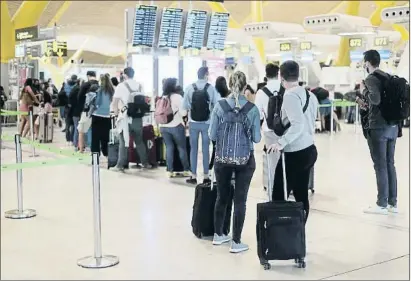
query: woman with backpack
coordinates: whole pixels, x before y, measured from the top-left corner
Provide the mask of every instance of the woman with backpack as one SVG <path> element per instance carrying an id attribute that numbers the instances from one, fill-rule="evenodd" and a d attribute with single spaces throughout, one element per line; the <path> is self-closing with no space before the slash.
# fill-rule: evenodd
<path id="1" fill-rule="evenodd" d="M 155 119 L 160 128 L 160 132 L 166 145 L 166 153 L 167 173 L 170 178 L 176 176 L 173 170 L 175 145 L 177 145 L 179 156 L 184 169 L 183 176 L 187 177 L 190 176 L 190 168 L 188 160 L 185 129 L 183 117 L 187 115 L 187 111 L 182 109 L 183 101 L 183 97 L 177 91 L 177 78 L 168 78 L 163 83 L 163 95 L 156 103 Z"/>
<path id="2" fill-rule="evenodd" d="M 114 89 L 109 75 L 107 73 L 101 77 L 101 84 L 100 88 L 96 91 L 96 95 L 94 104 L 93 109 L 87 113 L 91 116 L 91 151 L 99 153 L 101 152 L 106 158 L 108 155 L 108 149 L 109 137 L 111 128 L 110 107 L 111 103 L 114 93 Z"/>
<path id="3" fill-rule="evenodd" d="M 245 93 L 247 86 L 246 76 L 243 72 L 237 71 L 231 76 L 229 84 L 232 92 L 228 97 L 221 100 L 217 103 L 211 115 L 211 122 L 209 130 L 209 135 L 211 140 L 216 142 L 215 172 L 217 183 L 217 198 L 215 207 L 214 222 L 214 226 L 215 232 L 213 241 L 213 245 L 220 245 L 228 242 L 232 239 L 223 233 L 224 219 L 228 204 L 230 204 L 231 180 L 234 172 L 235 178 L 234 201 L 233 236 L 230 251 L 232 253 L 238 253 L 248 250 L 248 245 L 242 243 L 241 236 L 245 218 L 247 197 L 249 188 L 256 166 L 254 155 L 254 143 L 261 142 L 261 131 L 259 111 L 255 105 L 247 100 Z"/>

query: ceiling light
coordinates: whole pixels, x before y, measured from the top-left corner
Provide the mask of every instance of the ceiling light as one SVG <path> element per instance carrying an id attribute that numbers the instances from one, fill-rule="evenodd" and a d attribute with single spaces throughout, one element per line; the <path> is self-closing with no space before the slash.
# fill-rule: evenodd
<path id="1" fill-rule="evenodd" d="M 233 41 L 227 41 L 226 40 L 225 45 L 234 45 L 237 43 Z"/>
<path id="2" fill-rule="evenodd" d="M 292 41 L 299 40 L 299 38 L 297 37 L 284 37 L 280 38 L 274 38 L 270 40 L 277 41 Z"/>
<path id="3" fill-rule="evenodd" d="M 377 33 L 375 32 L 369 31 L 367 32 L 348 32 L 338 33 L 339 36 L 348 36 L 363 35 L 374 35 Z"/>

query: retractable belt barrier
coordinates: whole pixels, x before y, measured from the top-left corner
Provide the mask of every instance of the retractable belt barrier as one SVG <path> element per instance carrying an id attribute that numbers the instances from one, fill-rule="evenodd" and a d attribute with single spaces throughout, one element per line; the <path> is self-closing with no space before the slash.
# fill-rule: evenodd
<path id="1" fill-rule="evenodd" d="M 82 258 L 77 261 L 77 265 L 86 268 L 107 268 L 118 264 L 120 259 L 116 256 L 102 254 L 101 229 L 101 213 L 100 190 L 100 176 L 99 153 L 93 153 L 92 157 L 79 153 L 66 151 L 61 149 L 55 148 L 29 140 L 22 139 L 20 135 L 16 134 L 14 138 L 16 149 L 16 163 L 1 165 L 1 171 L 16 170 L 17 176 L 17 209 L 10 210 L 5 212 L 5 218 L 12 219 L 27 219 L 37 216 L 35 209 L 23 209 L 23 180 L 22 169 L 27 168 L 42 167 L 46 166 L 63 165 L 79 163 L 89 163 L 92 159 L 93 208 L 94 212 L 94 255 Z M 26 163 L 22 163 L 22 143 L 32 144 L 34 146 L 60 155 L 67 156 L 67 158 L 55 160 L 37 161 Z M 2 135 L 2 140 L 13 140 L 12 136 Z"/>

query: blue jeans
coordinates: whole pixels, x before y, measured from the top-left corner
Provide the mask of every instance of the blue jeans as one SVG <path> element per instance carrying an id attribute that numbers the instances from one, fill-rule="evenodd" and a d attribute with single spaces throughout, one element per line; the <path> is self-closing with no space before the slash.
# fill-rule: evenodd
<path id="1" fill-rule="evenodd" d="M 190 122 L 189 127 L 190 143 L 191 149 L 190 153 L 191 169 L 193 175 L 197 175 L 198 146 L 199 136 L 201 132 L 202 143 L 203 165 L 204 171 L 204 175 L 208 175 L 209 169 L 209 164 L 210 152 L 209 154 L 210 139 L 208 134 L 209 124 L 196 122 Z"/>
<path id="2" fill-rule="evenodd" d="M 377 205 L 381 207 L 387 207 L 387 203 L 392 206 L 397 206 L 397 182 L 396 169 L 394 163 L 395 150 L 396 140 L 398 136 L 398 126 L 390 126 L 380 129 L 369 129 L 367 139 L 368 144 L 376 175 L 377 185 L 378 188 Z"/>
<path id="3" fill-rule="evenodd" d="M 174 162 L 174 153 L 175 147 L 174 143 L 177 145 L 179 156 L 185 172 L 190 170 L 188 159 L 186 143 L 185 128 L 181 123 L 178 127 L 160 127 L 160 131 L 166 146 L 166 155 L 167 171 L 172 173 Z"/>
<path id="4" fill-rule="evenodd" d="M 73 144 L 76 149 L 78 148 L 78 144 L 79 134 L 77 127 L 80 119 L 80 117 L 73 117 L 74 130 L 73 137 Z"/>
<path id="5" fill-rule="evenodd" d="M 63 119 L 65 118 L 65 106 L 60 106 L 59 109 L 60 114 L 60 118 Z"/>

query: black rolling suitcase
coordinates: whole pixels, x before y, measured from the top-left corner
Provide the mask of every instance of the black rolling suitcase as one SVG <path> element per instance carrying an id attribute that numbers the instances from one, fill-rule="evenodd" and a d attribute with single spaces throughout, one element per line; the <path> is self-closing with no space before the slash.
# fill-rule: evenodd
<path id="1" fill-rule="evenodd" d="M 113 118 L 111 118 L 112 128 L 111 126 L 110 134 L 110 138 L 108 146 L 108 169 L 109 169 L 116 166 L 118 161 L 119 151 L 119 141 L 117 137 L 116 138 L 114 133 L 115 127 L 115 119 Z"/>
<path id="2" fill-rule="evenodd" d="M 184 168 L 182 163 L 180 159 L 179 152 L 178 148 L 176 143 L 174 141 L 174 153 L 173 168 L 173 172 L 177 173 L 181 173 L 184 172 Z M 187 158 L 190 166 L 190 153 L 191 149 L 190 142 L 190 137 L 188 136 L 186 136 L 186 146 Z"/>
<path id="3" fill-rule="evenodd" d="M 214 209 L 217 197 L 217 185 L 212 178 L 213 185 L 212 183 L 200 184 L 196 186 L 195 192 L 195 196 L 193 208 L 193 214 L 191 224 L 194 235 L 199 238 L 210 236 L 214 236 Z M 229 202 L 230 202 L 227 206 L 223 232 L 227 236 L 230 232 L 231 220 L 232 206 L 234 191 L 234 187 L 235 186 L 231 185 L 230 199 Z"/>
<path id="4" fill-rule="evenodd" d="M 305 226 L 305 215 L 302 202 L 287 201 L 287 187 L 285 163 L 284 152 L 281 157 L 283 167 L 284 185 L 284 191 L 285 201 L 271 201 L 273 185 L 273 180 L 271 176 L 271 172 L 269 172 L 269 186 L 268 190 L 269 202 L 257 204 L 257 223 L 256 227 L 257 241 L 257 250 L 261 265 L 267 270 L 271 268 L 269 260 L 294 260 L 299 268 L 305 268 L 306 265 L 304 260 L 306 255 Z M 267 157 L 268 166 L 270 157 Z"/>

